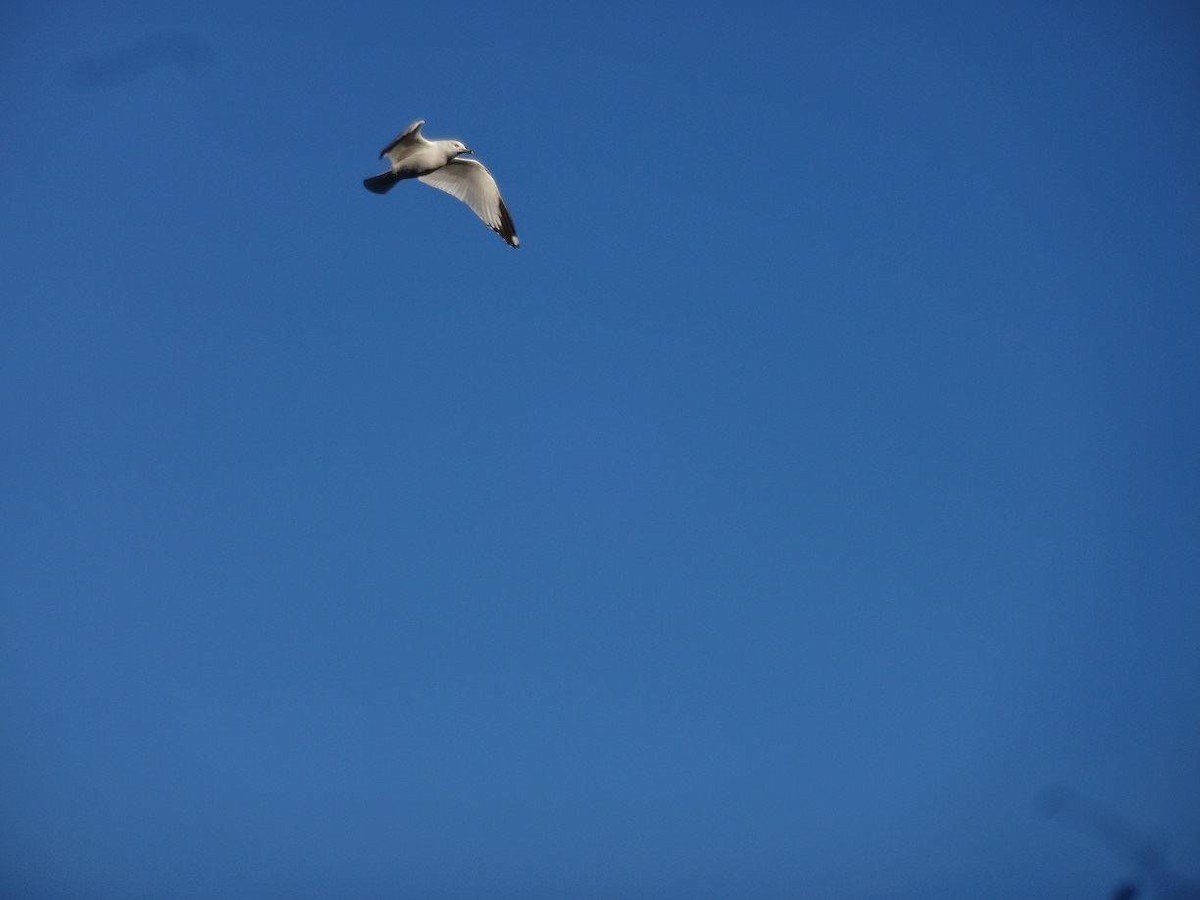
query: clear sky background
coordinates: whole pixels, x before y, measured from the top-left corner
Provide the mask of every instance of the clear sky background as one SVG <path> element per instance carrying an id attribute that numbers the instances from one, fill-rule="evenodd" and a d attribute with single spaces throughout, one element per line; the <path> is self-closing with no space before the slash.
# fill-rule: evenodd
<path id="1" fill-rule="evenodd" d="M 117 3 L 9 1 L 0 8 L 0 507 L 0 885 L 8 897 L 568 897 L 1101 898 L 1136 868 L 1091 838 L 1038 816 L 1039 793 L 1061 783 L 1109 805 L 1159 842 L 1182 875 L 1200 874 L 1200 14 L 1191 2 L 641 4 Z M 431 136 L 462 138 L 498 177 L 523 243 L 513 252 L 451 197 L 411 182 L 380 198 L 361 188 L 385 142 L 416 117 Z"/>

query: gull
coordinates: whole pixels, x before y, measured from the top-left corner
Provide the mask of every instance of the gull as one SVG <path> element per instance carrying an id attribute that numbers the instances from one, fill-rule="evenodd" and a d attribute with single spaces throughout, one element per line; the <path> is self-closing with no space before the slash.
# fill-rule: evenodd
<path id="1" fill-rule="evenodd" d="M 386 157 L 390 164 L 389 170 L 363 180 L 364 186 L 373 193 L 384 194 L 401 180 L 415 178 L 428 185 L 443 191 L 466 203 L 485 224 L 500 235 L 509 246 L 516 248 L 519 244 L 512 218 L 502 198 L 494 177 L 484 165 L 476 160 L 459 158 L 460 154 L 473 152 L 458 140 L 428 140 L 420 132 L 426 120 L 416 120 L 380 151 L 380 158 Z"/>

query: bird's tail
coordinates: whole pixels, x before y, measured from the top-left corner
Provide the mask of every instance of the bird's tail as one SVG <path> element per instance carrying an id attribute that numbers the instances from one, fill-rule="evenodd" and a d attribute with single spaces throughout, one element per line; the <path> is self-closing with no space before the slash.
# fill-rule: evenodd
<path id="1" fill-rule="evenodd" d="M 402 177 L 390 171 L 374 176 L 370 177 L 363 180 L 363 184 L 368 190 L 377 194 L 384 194 L 390 190 Z"/>

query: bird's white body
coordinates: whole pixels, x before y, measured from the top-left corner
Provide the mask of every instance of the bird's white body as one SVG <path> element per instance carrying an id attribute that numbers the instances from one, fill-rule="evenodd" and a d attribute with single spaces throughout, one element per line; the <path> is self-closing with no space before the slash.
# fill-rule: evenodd
<path id="1" fill-rule="evenodd" d="M 469 152 L 461 142 L 454 140 L 444 140 L 430 141 L 420 134 L 420 123 L 414 123 L 394 141 L 381 151 L 380 156 L 388 159 L 392 172 L 410 177 L 419 177 L 444 166 L 463 152 Z"/>

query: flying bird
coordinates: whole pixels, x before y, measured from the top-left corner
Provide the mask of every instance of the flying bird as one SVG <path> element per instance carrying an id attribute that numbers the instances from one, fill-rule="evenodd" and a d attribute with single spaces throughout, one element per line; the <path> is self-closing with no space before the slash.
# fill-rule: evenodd
<path id="1" fill-rule="evenodd" d="M 415 178 L 428 185 L 448 193 L 467 204 L 486 225 L 500 235 L 509 246 L 516 248 L 520 244 L 512 219 L 493 176 L 483 164 L 473 159 L 462 159 L 459 154 L 471 154 L 471 150 L 458 140 L 428 140 L 420 132 L 426 120 L 416 120 L 380 151 L 380 158 L 386 157 L 390 164 L 389 170 L 363 180 L 364 186 L 373 193 L 384 194 L 401 180 Z"/>

